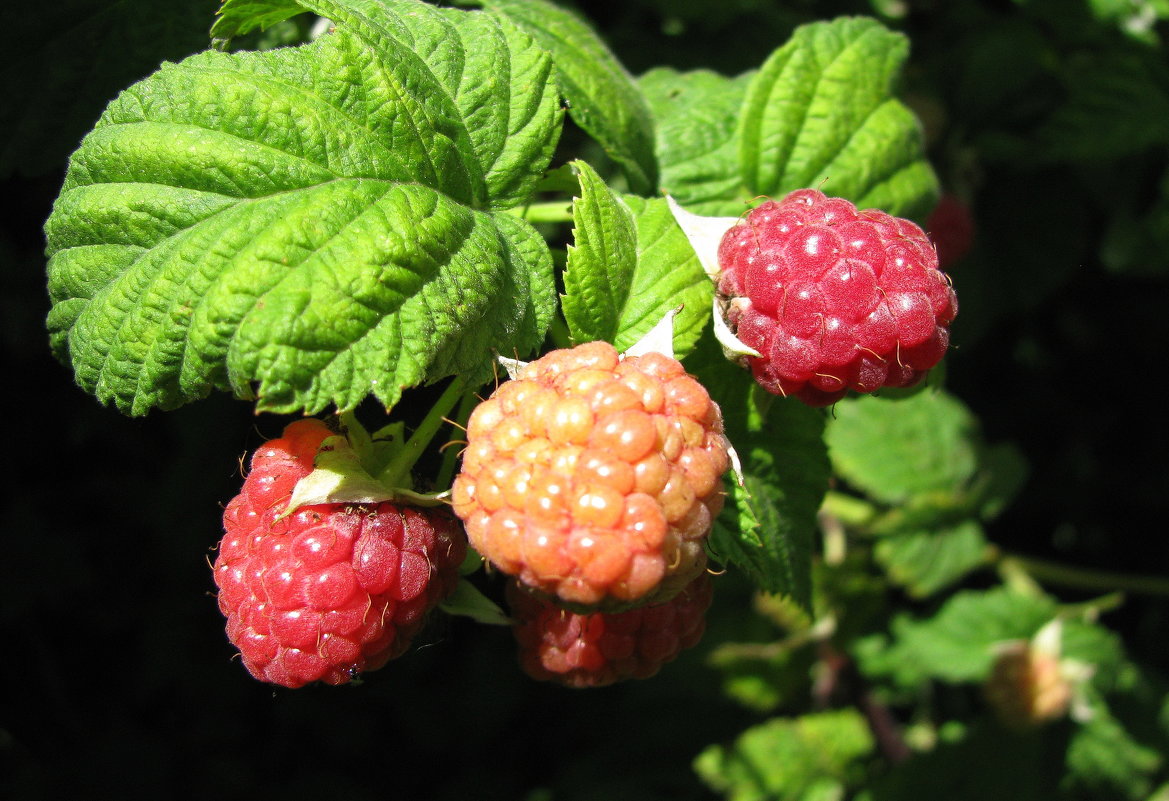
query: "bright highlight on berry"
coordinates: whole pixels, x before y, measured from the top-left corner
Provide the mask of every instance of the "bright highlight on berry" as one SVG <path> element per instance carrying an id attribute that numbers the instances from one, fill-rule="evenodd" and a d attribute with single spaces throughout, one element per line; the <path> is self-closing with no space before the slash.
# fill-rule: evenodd
<path id="1" fill-rule="evenodd" d="M 456 520 L 437 508 L 415 508 L 387 502 L 372 504 L 326 503 L 303 506 L 283 517 L 296 484 L 311 472 L 318 446 L 333 433 L 318 420 L 301 420 L 288 425 L 281 438 L 267 442 L 255 454 L 241 493 L 230 501 L 224 512 L 225 532 L 213 567 L 220 609 L 227 618 L 227 634 L 249 672 L 259 680 L 294 688 L 316 681 L 339 685 L 402 654 L 425 622 L 426 614 L 453 591 L 466 550 L 465 538 Z"/>
<path id="2" fill-rule="evenodd" d="M 847 200 L 828 197 L 818 190 L 802 188 L 777 201 L 763 202 L 723 235 L 718 250 L 718 292 L 725 300 L 725 320 L 737 338 L 762 356 L 746 358 L 758 383 L 773 394 L 794 395 L 812 406 L 830 405 L 852 390 L 868 394 L 884 387 L 911 387 L 941 360 L 949 345 L 949 327 L 959 307 L 948 277 L 938 269 L 937 253 L 918 225 L 877 210 L 859 210 Z"/>
<path id="3" fill-rule="evenodd" d="M 723 503 L 721 480 L 730 463 L 720 410 L 705 390 L 678 361 L 655 351 L 624 358 L 608 343 L 595 342 L 552 352 L 523 367 L 470 415 L 462 467 L 451 490 L 454 510 L 465 523 L 471 544 L 501 571 L 516 576 L 526 585 L 581 610 L 612 610 L 664 600 L 676 594 L 706 568 L 704 542 Z"/>

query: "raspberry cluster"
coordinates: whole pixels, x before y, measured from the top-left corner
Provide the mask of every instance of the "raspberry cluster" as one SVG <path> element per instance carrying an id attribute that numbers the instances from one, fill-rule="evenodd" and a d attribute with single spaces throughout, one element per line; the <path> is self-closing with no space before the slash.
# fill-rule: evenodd
<path id="1" fill-rule="evenodd" d="M 214 565 L 219 608 L 227 618 L 227 634 L 249 672 L 257 679 L 293 688 L 315 681 L 339 685 L 402 654 L 423 624 L 426 614 L 454 589 L 467 545 L 457 522 L 443 511 L 399 506 L 389 502 L 374 504 L 319 504 L 304 506 L 283 517 L 296 483 L 309 474 L 319 445 L 332 433 L 318 420 L 301 420 L 288 425 L 282 437 L 268 442 L 255 453 L 242 492 L 227 504 L 223 518 L 225 530 Z"/>
<path id="2" fill-rule="evenodd" d="M 705 629 L 705 614 L 712 601 L 712 583 L 706 572 L 702 574 L 666 603 L 640 607 L 617 613 L 578 614 L 536 597 L 513 583 L 508 586 L 508 600 L 517 623 L 513 630 L 520 649 L 520 664 L 526 673 L 537 680 L 547 680 L 578 688 L 602 686 L 629 679 L 643 679 L 655 675 L 662 666 L 699 641 Z"/>
<path id="3" fill-rule="evenodd" d="M 949 327 L 958 310 L 956 296 L 946 275 L 939 271 L 937 253 L 918 225 L 877 210 L 859 210 L 847 200 L 828 197 L 818 190 L 802 188 L 777 201 L 765 201 L 724 234 L 719 247 L 719 293 L 728 300 L 726 321 L 739 340 L 762 355 L 748 359 L 757 383 L 776 395 L 794 395 L 812 406 L 830 405 L 852 390 L 868 394 L 882 387 L 911 387 L 942 358 L 949 345 Z"/>
<path id="4" fill-rule="evenodd" d="M 453 484 L 453 508 L 465 523 L 471 544 L 501 571 L 579 611 L 609 611 L 670 599 L 706 568 L 704 542 L 723 503 L 721 480 L 730 463 L 720 410 L 703 387 L 675 359 L 656 352 L 624 358 L 608 343 L 595 342 L 552 352 L 523 367 L 471 413 L 461 471 Z"/>

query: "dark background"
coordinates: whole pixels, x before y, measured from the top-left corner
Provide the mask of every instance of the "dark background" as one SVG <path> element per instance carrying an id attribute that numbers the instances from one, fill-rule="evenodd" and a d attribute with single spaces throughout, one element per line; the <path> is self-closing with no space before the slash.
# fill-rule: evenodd
<path id="1" fill-rule="evenodd" d="M 158 66 L 205 47 L 215 0 L 72 0 L 41 9 L 0 11 L 9 44 L 0 57 L 0 177 L 6 209 L 0 220 L 0 261 L 6 457 L 0 587 L 0 798 L 85 798 L 103 784 L 123 798 L 368 798 L 517 799 L 710 798 L 689 767 L 697 752 L 762 718 L 728 701 L 701 645 L 650 681 L 580 693 L 538 684 L 519 674 L 509 633 L 459 620 L 437 622 L 413 652 L 354 687 L 274 690 L 248 678 L 225 640 L 206 559 L 220 535 L 220 506 L 239 489 L 238 459 L 284 424 L 226 396 L 134 420 L 99 406 L 48 353 L 42 226 L 60 186 L 67 157 L 115 93 Z M 908 2 L 908 14 L 884 20 L 912 37 L 912 57 L 901 88 L 925 122 L 931 155 L 947 190 L 965 198 L 977 223 L 974 249 L 950 270 L 962 301 L 947 372 L 947 385 L 981 417 L 987 440 L 1017 442 L 1032 466 L 1024 493 L 989 532 L 996 543 L 1014 551 L 1099 569 L 1165 575 L 1168 555 L 1164 527 L 1169 431 L 1155 384 L 1166 371 L 1169 134 L 1156 120 L 1169 101 L 1165 52 L 1090 14 L 1086 2 Z M 843 13 L 872 14 L 895 3 L 612 0 L 583 6 L 634 75 L 658 64 L 735 73 L 758 66 L 798 23 Z M 1168 605 L 1163 598 L 1133 596 L 1106 620 L 1142 664 L 1164 671 Z M 711 615 L 711 643 L 740 627 L 749 589 L 730 576 Z M 1071 588 L 1062 597 L 1090 597 Z"/>

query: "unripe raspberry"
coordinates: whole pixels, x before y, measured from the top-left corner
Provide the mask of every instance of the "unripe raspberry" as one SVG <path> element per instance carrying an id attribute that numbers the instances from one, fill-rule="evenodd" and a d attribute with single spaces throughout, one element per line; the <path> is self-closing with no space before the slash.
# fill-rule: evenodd
<path id="1" fill-rule="evenodd" d="M 400 506 L 387 502 L 375 504 L 316 504 L 299 507 L 292 515 L 283 516 L 296 483 L 310 474 L 317 448 L 331 433 L 319 420 L 303 420 L 289 425 L 281 438 L 267 442 L 254 455 L 241 493 L 230 501 L 224 512 L 225 532 L 213 567 L 220 609 L 227 618 L 227 634 L 249 672 L 257 679 L 293 688 L 315 681 L 341 685 L 403 653 L 422 625 L 426 614 L 454 589 L 467 544 L 456 520 L 440 510 Z"/>
<path id="2" fill-rule="evenodd" d="M 521 667 L 533 678 L 552 681 L 577 688 L 604 686 L 621 680 L 648 678 L 684 650 L 697 644 L 705 629 L 705 614 L 711 603 L 713 585 L 707 573 L 703 573 L 669 601 L 616 613 L 577 614 L 535 596 L 513 583 L 509 584 L 507 594 L 513 617 L 517 622 L 513 630 L 519 646 Z"/>
<path id="3" fill-rule="evenodd" d="M 918 225 L 876 210 L 859 211 L 851 203 L 807 188 L 759 206 L 724 234 L 718 250 L 719 293 L 728 299 L 726 322 L 739 340 L 762 355 L 747 358 L 758 383 L 773 394 L 797 396 L 810 405 L 823 406 L 839 400 L 850 389 L 868 394 L 882 387 L 912 386 L 941 359 L 949 345 L 949 327 L 957 312 L 957 300 L 946 275 L 938 270 L 937 254 Z"/>
<path id="4" fill-rule="evenodd" d="M 466 525 L 471 544 L 500 570 L 580 611 L 609 611 L 670 598 L 705 568 L 705 539 L 723 504 L 721 479 L 730 464 L 720 411 L 703 387 L 674 359 L 655 352 L 624 358 L 608 343 L 596 342 L 550 353 L 524 367 L 472 413 L 467 426 L 467 445 L 452 494 L 453 508 Z"/>
<path id="5" fill-rule="evenodd" d="M 1067 713 L 1073 696 L 1073 684 L 1065 675 L 1058 655 L 1045 652 L 1027 641 L 1014 641 L 999 648 L 990 676 L 984 686 L 984 694 L 995 713 L 1006 726 L 1018 729 L 1032 728 L 1062 717 Z"/>

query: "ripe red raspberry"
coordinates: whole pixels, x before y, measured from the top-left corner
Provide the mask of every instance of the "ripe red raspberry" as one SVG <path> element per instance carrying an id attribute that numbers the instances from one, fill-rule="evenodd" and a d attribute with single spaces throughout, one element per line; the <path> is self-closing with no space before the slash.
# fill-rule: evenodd
<path id="1" fill-rule="evenodd" d="M 559 598 L 580 611 L 614 611 L 634 604 L 662 601 L 677 593 L 705 568 L 704 542 L 723 503 L 721 480 L 730 463 L 720 410 L 704 389 L 677 360 L 656 352 L 624 358 L 608 343 L 596 342 L 550 353 L 525 366 L 470 415 L 461 471 L 453 484 L 453 507 L 466 526 L 471 544 L 494 565 L 534 589 Z"/>
<path id="2" fill-rule="evenodd" d="M 628 679 L 642 679 L 652 676 L 684 650 L 697 644 L 705 630 L 705 614 L 712 601 L 712 582 L 704 571 L 678 594 L 665 603 L 640 607 L 617 613 L 577 614 L 530 594 L 513 582 L 507 588 L 508 601 L 517 622 L 513 630 L 520 648 L 520 662 L 525 672 L 533 678 L 558 682 L 573 687 L 597 687 Z"/>
<path id="3" fill-rule="evenodd" d="M 300 507 L 291 515 L 281 518 L 297 482 L 309 474 L 318 445 L 332 433 L 318 420 L 302 420 L 287 426 L 282 437 L 268 442 L 255 453 L 241 493 L 230 501 L 224 513 L 225 532 L 214 565 L 219 608 L 227 618 L 227 637 L 240 652 L 244 665 L 256 679 L 295 688 L 316 680 L 332 684 L 346 683 L 360 672 L 377 669 L 406 650 L 430 610 L 454 589 L 466 550 L 465 539 L 455 519 L 437 510 L 398 506 L 389 502 L 374 504 L 319 504 Z"/>
<path id="4" fill-rule="evenodd" d="M 851 389 L 868 394 L 882 387 L 912 386 L 942 358 L 949 344 L 949 327 L 957 312 L 957 300 L 946 275 L 938 270 L 937 253 L 918 225 L 876 210 L 860 210 L 844 199 L 827 197 L 816 189 L 793 191 L 780 202 L 766 201 L 725 233 L 719 245 L 719 293 L 729 299 L 726 321 L 739 340 L 763 355 L 747 358 L 758 383 L 773 394 L 795 395 L 812 406 L 830 405 Z"/>

